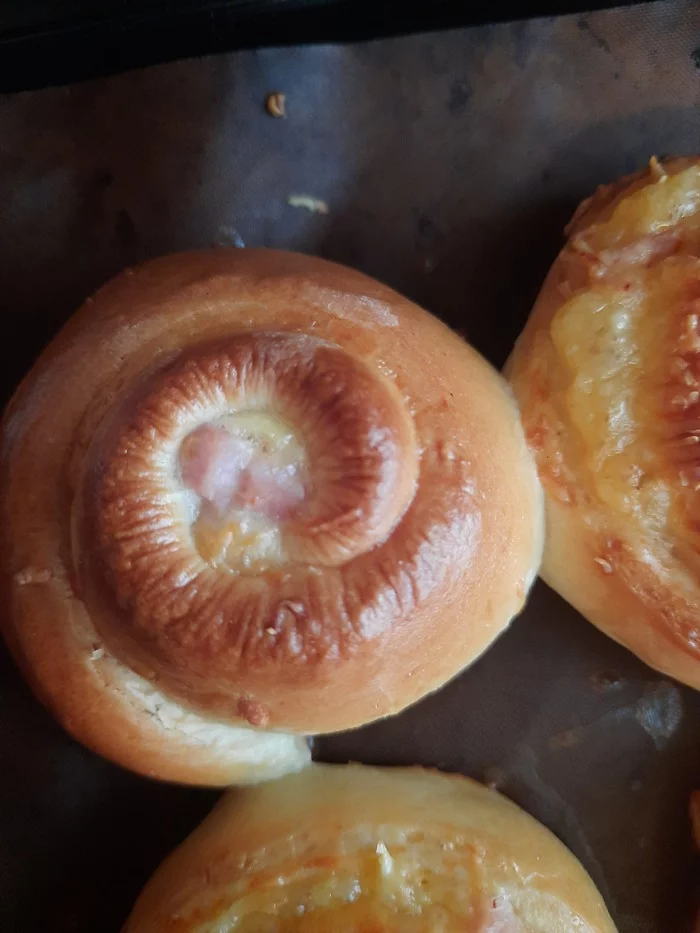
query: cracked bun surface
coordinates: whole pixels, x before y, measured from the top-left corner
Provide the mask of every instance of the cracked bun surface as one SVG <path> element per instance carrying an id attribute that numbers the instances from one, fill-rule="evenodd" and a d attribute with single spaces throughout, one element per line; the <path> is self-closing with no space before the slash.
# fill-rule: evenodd
<path id="1" fill-rule="evenodd" d="M 569 227 L 567 243 L 552 268 L 509 363 L 509 372 L 546 494 L 547 538 L 542 577 L 584 616 L 653 667 L 699 690 L 700 686 L 700 160 L 678 159 L 661 164 L 652 158 L 649 170 L 601 189 L 580 207 Z"/>
<path id="2" fill-rule="evenodd" d="M 102 754 L 138 771 L 173 780 L 224 784 L 299 768 L 309 757 L 303 735 L 347 729 L 396 712 L 439 687 L 480 654 L 522 607 L 540 561 L 542 495 L 516 408 L 504 381 L 479 355 L 435 318 L 389 289 L 358 273 L 317 259 L 264 250 L 217 250 L 166 257 L 126 271 L 89 300 L 42 355 L 6 410 L 0 450 L 3 519 L 0 527 L 7 641 L 39 696 L 75 736 Z"/>
<path id="3" fill-rule="evenodd" d="M 546 829 L 504 797 L 464 777 L 414 768 L 386 769 L 349 765 L 313 765 L 302 773 L 240 791 L 228 791 L 202 825 L 160 867 L 140 897 L 123 933 L 330 933 L 607 933 L 615 933 L 614 925 L 592 881 L 571 853 Z"/>

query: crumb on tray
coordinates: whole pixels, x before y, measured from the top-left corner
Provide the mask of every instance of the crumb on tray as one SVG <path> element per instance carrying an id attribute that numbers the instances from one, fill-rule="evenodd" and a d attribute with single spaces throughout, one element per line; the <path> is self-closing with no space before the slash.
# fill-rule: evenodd
<path id="1" fill-rule="evenodd" d="M 286 119 L 286 95 L 281 92 L 272 92 L 267 96 L 265 106 L 268 114 L 272 117 Z"/>
<path id="2" fill-rule="evenodd" d="M 326 202 L 318 198 L 308 195 L 297 194 L 288 196 L 287 203 L 291 206 L 297 208 L 304 209 L 316 214 L 325 215 L 329 214 L 329 208 Z"/>

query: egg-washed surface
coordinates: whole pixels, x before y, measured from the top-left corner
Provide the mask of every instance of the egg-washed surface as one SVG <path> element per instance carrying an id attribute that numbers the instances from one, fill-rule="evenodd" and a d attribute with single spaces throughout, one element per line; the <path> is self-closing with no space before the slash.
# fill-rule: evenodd
<path id="1" fill-rule="evenodd" d="M 594 885 L 570 853 L 542 826 L 502 796 L 471 780 L 421 769 L 378 769 L 355 765 L 333 766 L 314 764 L 304 772 L 241 791 L 226 794 L 208 818 L 158 870 L 144 890 L 123 933 L 303 933 L 338 930 L 347 933 L 567 933 L 614 933 L 614 926 Z"/>
<path id="2" fill-rule="evenodd" d="M 669 175 L 660 163 L 654 162 L 644 185 L 619 199 L 603 218 L 586 227 L 584 215 L 580 230 L 573 235 L 565 260 L 587 268 L 586 281 L 562 282 L 563 303 L 552 319 L 549 335 L 559 364 L 548 368 L 550 398 L 562 421 L 549 429 L 561 439 L 565 455 L 554 488 L 555 495 L 590 512 L 590 523 L 605 533 L 608 521 L 594 512 L 598 504 L 626 524 L 625 542 L 661 573 L 679 572 L 689 589 L 700 566 L 700 271 L 700 167 L 691 166 Z M 606 570 L 605 555 L 600 555 L 602 570 Z"/>
<path id="3" fill-rule="evenodd" d="M 694 166 L 671 176 L 661 171 L 651 183 L 623 199 L 608 218 L 574 236 L 571 250 L 590 257 L 590 281 L 561 306 L 552 322 L 551 336 L 562 367 L 566 416 L 580 437 L 587 479 L 606 507 L 622 512 L 638 529 L 640 547 L 648 534 L 663 546 L 667 562 L 681 550 L 697 564 L 700 450 L 700 169 Z"/>
<path id="4" fill-rule="evenodd" d="M 346 841 L 342 851 L 317 852 L 291 869 L 285 864 L 260 872 L 251 871 L 243 882 L 222 895 L 222 900 L 231 901 L 233 906 L 211 924 L 207 923 L 198 928 L 203 933 L 222 928 L 248 933 L 256 929 L 285 932 L 327 929 L 354 930 L 358 924 L 381 930 L 451 930 L 466 922 L 480 930 L 483 897 L 475 896 L 474 883 L 475 853 L 450 841 L 425 840 L 421 833 L 417 838 L 387 829 L 374 845 L 370 840 L 372 833 L 359 831 Z"/>
<path id="5" fill-rule="evenodd" d="M 215 903 L 199 909 L 195 899 L 173 921 L 172 931 L 178 930 L 178 921 L 188 933 L 323 933 L 452 933 L 549 933 L 556 928 L 586 933 L 592 928 L 554 896 L 524 890 L 518 882 L 516 865 L 512 870 L 513 884 L 491 892 L 485 886 L 479 849 L 447 831 L 440 836 L 390 827 L 359 828 L 345 836 L 341 846 L 315 850 L 310 857 L 275 862 L 274 852 L 251 855 L 243 880 L 218 888 Z M 264 869 L 256 870 L 256 858 L 266 862 Z"/>

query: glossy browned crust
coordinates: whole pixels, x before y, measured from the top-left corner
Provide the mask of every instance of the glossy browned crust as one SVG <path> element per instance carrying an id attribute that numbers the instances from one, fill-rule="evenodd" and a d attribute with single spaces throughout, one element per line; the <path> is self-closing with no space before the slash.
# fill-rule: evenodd
<path id="1" fill-rule="evenodd" d="M 524 933 L 614 933 L 614 925 L 596 888 L 577 860 L 550 832 L 508 800 L 468 778 L 415 768 L 314 765 L 300 774 L 246 790 L 228 792 L 201 826 L 163 863 L 142 893 L 123 933 L 188 933 L 217 927 L 235 899 L 259 891 L 259 910 L 271 909 L 275 899 L 300 869 L 305 870 L 304 893 L 314 884 L 336 885 L 341 906 L 344 860 L 362 846 L 371 856 L 385 844 L 389 858 L 403 847 L 416 852 L 404 865 L 415 860 L 427 879 L 423 892 L 433 895 L 431 874 L 441 879 L 434 893 L 453 887 L 472 893 L 474 909 L 458 918 L 450 912 L 440 929 L 485 933 L 495 928 L 480 916 L 479 902 L 489 903 L 502 892 L 514 906 Z M 325 925 L 310 912 L 309 930 L 403 931 L 401 912 L 385 922 L 379 893 L 367 892 L 365 911 L 357 925 L 329 916 Z M 431 921 L 412 916 L 409 929 L 429 932 Z M 280 930 L 298 929 L 295 923 L 282 921 Z"/>
<path id="2" fill-rule="evenodd" d="M 445 682 L 484 650 L 522 606 L 540 558 L 540 493 L 514 404 L 499 376 L 469 347 L 434 318 L 390 290 L 358 273 L 315 259 L 270 251 L 222 250 L 163 258 L 126 272 L 103 288 L 64 328 L 20 387 L 7 412 L 2 435 L 3 577 L 9 607 L 4 626 L 10 644 L 43 700 L 81 740 L 131 767 L 168 776 L 171 764 L 148 765 L 174 741 L 174 727 L 146 745 L 137 741 L 145 718 L 115 707 L 98 682 L 101 662 L 133 671 L 183 708 L 217 720 L 305 734 L 348 728 L 397 711 Z M 168 502 L 168 482 L 156 460 L 194 411 L 200 414 L 245 390 L 239 372 L 272 393 L 302 430 L 312 455 L 327 466 L 316 487 L 323 490 L 285 531 L 294 562 L 264 574 L 235 576 L 207 565 L 195 554 L 184 519 Z"/>
<path id="3" fill-rule="evenodd" d="M 693 578 L 695 570 L 680 559 L 677 565 L 678 583 L 657 573 L 652 562 L 639 554 L 637 541 L 629 536 L 628 529 L 598 502 L 591 502 L 578 479 L 579 468 L 571 446 L 570 426 L 562 425 L 552 388 L 557 376 L 537 350 L 538 341 L 546 343 L 553 318 L 568 296 L 578 289 L 586 289 L 591 281 L 591 256 L 581 251 L 579 237 L 607 218 L 624 197 L 656 181 L 659 164 L 653 159 L 649 169 L 600 188 L 595 195 L 582 203 L 568 227 L 568 241 L 550 271 L 531 314 L 506 367 L 519 404 L 529 444 L 536 458 L 546 497 L 545 551 L 540 576 L 590 621 L 652 667 L 700 690 L 700 588 L 696 577 L 688 586 L 687 573 Z M 700 163 L 699 159 L 685 158 L 664 162 L 663 169 L 669 176 Z M 658 406 L 659 398 L 648 398 L 648 407 Z M 667 251 L 675 249 L 672 238 Z M 669 372 L 669 388 L 674 379 Z"/>

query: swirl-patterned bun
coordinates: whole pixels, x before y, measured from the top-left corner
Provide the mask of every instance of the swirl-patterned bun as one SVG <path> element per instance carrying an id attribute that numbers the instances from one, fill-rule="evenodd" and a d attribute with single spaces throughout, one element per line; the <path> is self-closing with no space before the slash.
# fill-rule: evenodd
<path id="1" fill-rule="evenodd" d="M 239 933 L 361 933 L 615 933 L 613 924 L 597 890 L 580 864 L 550 832 L 504 797 L 466 778 L 418 769 L 386 769 L 357 766 L 314 765 L 302 773 L 240 791 L 229 791 L 199 828 L 163 864 L 146 887 L 122 933 L 200 933 L 229 930 Z"/>
<path id="2" fill-rule="evenodd" d="M 64 328 L 21 386 L 7 411 L 2 438 L 2 564 L 9 608 L 4 624 L 8 642 L 39 695 L 73 734 L 99 752 L 135 770 L 178 781 L 225 784 L 300 767 L 309 755 L 301 735 L 346 729 L 396 712 L 441 685 L 482 652 L 521 608 L 540 561 L 542 495 L 515 406 L 501 377 L 461 340 L 433 317 L 383 286 L 355 272 L 319 260 L 271 251 L 216 251 L 167 257 L 128 271 L 102 289 Z"/>
<path id="3" fill-rule="evenodd" d="M 569 239 L 553 267 L 509 363 L 509 372 L 546 494 L 547 536 L 542 577 L 588 619 L 655 668 L 700 690 L 700 161 L 680 158 L 663 165 L 653 159 L 648 171 L 601 189 L 580 207 L 568 229 Z"/>

